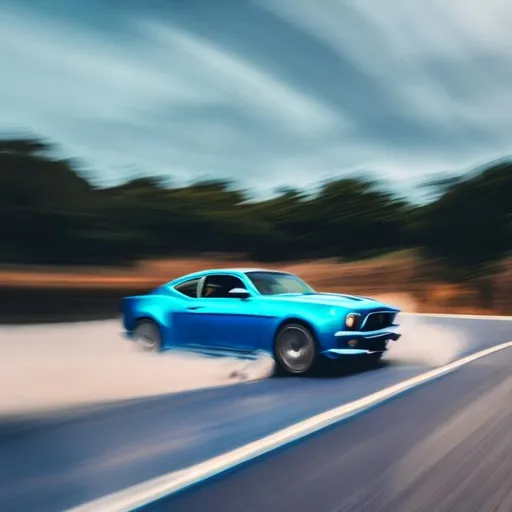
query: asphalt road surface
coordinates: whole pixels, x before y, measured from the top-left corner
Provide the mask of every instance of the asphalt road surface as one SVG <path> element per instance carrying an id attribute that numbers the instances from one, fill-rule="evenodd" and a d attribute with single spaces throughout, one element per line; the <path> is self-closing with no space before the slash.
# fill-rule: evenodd
<path id="1" fill-rule="evenodd" d="M 511 503 L 507 494 L 512 487 L 511 408 L 510 402 L 512 354 L 506 350 L 476 362 L 344 424 L 329 429 L 282 451 L 255 461 L 229 475 L 151 505 L 147 510 L 216 510 L 373 511 L 510 511 L 511 507 L 498 509 L 499 503 Z M 330 378 L 295 378 L 275 379 L 134 401 L 91 411 L 38 419 L 3 421 L 0 427 L 0 511 L 50 511 L 63 510 L 209 458 L 245 444 L 315 414 L 356 399 L 425 371 L 425 367 L 406 364 L 389 364 L 376 370 Z M 426 320 L 433 325 L 456 327 L 466 339 L 463 355 L 512 339 L 512 321 L 433 318 Z"/>
<path id="2" fill-rule="evenodd" d="M 512 350 L 508 349 L 464 367 L 460 370 L 351 421 L 318 434 L 296 445 L 267 456 L 235 471 L 231 474 L 149 506 L 145 510 L 153 512 L 205 511 L 220 510 L 224 512 L 266 511 L 323 512 L 511 512 L 512 505 Z"/>

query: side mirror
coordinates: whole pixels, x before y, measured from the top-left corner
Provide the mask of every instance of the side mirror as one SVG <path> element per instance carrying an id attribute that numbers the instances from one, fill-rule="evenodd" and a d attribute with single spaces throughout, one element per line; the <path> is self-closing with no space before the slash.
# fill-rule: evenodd
<path id="1" fill-rule="evenodd" d="M 235 288 L 231 290 L 228 293 L 230 297 L 243 299 L 251 297 L 250 296 L 250 292 L 247 290 L 243 288 Z"/>

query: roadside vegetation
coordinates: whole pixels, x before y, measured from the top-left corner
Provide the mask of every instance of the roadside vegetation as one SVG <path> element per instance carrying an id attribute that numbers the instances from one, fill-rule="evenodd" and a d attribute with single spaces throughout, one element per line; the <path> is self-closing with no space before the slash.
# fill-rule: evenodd
<path id="1" fill-rule="evenodd" d="M 463 308 L 511 312 L 512 301 L 505 289 L 512 290 L 511 267 L 508 258 L 512 249 L 512 160 L 492 163 L 464 177 L 431 184 L 433 195 L 429 204 L 417 205 L 389 191 L 385 184 L 361 177 L 340 178 L 326 183 L 315 193 L 289 188 L 270 199 L 255 201 L 249 193 L 226 181 L 201 181 L 180 188 L 154 178 L 139 178 L 115 187 L 99 187 L 92 183 L 74 161 L 58 159 L 52 146 L 38 139 L 4 139 L 0 141 L 0 261 L 3 271 L 0 275 L 0 287 L 32 286 L 36 275 L 56 273 L 78 276 L 82 274 L 111 287 L 125 279 L 136 279 L 135 289 L 163 276 L 154 261 L 202 261 L 216 267 L 227 261 L 254 262 L 275 267 L 302 268 L 303 277 L 330 289 L 342 286 L 353 292 L 376 292 L 386 282 L 384 292 L 409 291 L 422 302 L 432 300 L 431 288 L 454 290 L 452 301 L 461 302 Z M 164 265 L 170 280 L 177 267 Z"/>

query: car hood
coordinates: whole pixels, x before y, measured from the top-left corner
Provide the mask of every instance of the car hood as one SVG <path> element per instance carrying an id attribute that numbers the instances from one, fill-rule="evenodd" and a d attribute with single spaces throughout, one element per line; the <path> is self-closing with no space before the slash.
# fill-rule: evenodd
<path id="1" fill-rule="evenodd" d="M 336 306 L 357 311 L 358 310 L 370 309 L 383 307 L 398 312 L 398 308 L 390 306 L 370 298 L 366 297 L 351 295 L 331 293 L 313 293 L 309 294 L 285 294 L 270 297 L 274 300 L 314 304 L 320 304 L 330 306 Z"/>

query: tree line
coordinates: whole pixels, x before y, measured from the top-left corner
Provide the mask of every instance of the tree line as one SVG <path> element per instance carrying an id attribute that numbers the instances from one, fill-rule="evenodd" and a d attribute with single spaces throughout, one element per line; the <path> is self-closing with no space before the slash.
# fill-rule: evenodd
<path id="1" fill-rule="evenodd" d="M 467 176 L 438 183 L 438 195 L 427 204 L 419 206 L 390 192 L 382 184 L 367 178 L 339 178 L 326 183 L 314 194 L 292 188 L 281 190 L 276 197 L 255 201 L 229 181 L 219 180 L 200 181 L 187 186 L 173 187 L 153 177 L 135 179 L 118 186 L 103 188 L 95 186 L 78 172 L 73 161 L 55 157 L 52 146 L 41 140 L 29 138 L 7 139 L 0 139 L 0 262 L 34 264 L 123 264 L 144 258 L 180 256 L 204 252 L 241 253 L 261 262 L 331 257 L 356 259 L 408 248 L 418 248 L 431 260 L 439 261 L 453 279 L 465 279 L 490 272 L 512 249 L 512 162 L 507 160 L 489 164 Z"/>

